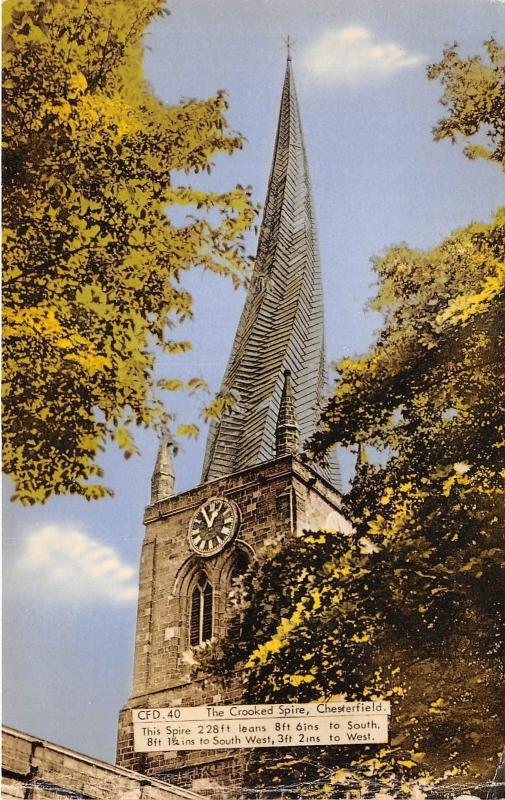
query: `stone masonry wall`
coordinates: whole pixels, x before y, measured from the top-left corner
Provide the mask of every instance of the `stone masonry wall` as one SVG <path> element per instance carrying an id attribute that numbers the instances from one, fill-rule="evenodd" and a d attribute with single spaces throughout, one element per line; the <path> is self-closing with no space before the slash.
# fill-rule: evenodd
<path id="1" fill-rule="evenodd" d="M 132 708 L 146 708 L 230 704 L 239 703 L 241 696 L 241 678 L 239 674 L 225 686 L 217 679 L 206 677 L 184 683 L 166 690 L 137 697 L 120 712 L 118 739 L 118 762 L 130 765 L 131 769 L 167 780 L 174 784 L 222 797 L 225 788 L 240 786 L 246 752 L 233 750 L 215 751 L 170 751 L 158 753 L 135 753 L 133 743 Z"/>
<path id="2" fill-rule="evenodd" d="M 9 728 L 2 728 L 2 799 L 9 800 L 28 798 L 32 800 L 50 800 L 64 797 L 76 800 L 202 800 L 201 796 L 113 765 L 108 764 Z"/>

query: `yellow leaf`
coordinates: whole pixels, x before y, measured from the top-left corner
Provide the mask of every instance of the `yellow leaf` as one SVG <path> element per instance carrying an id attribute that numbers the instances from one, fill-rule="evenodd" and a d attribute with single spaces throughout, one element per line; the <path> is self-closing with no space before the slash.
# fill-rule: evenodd
<path id="1" fill-rule="evenodd" d="M 158 386 L 162 389 L 168 391 L 176 391 L 184 389 L 184 381 L 177 379 L 160 379 L 158 382 Z"/>
<path id="2" fill-rule="evenodd" d="M 197 438 L 200 432 L 198 427 L 194 424 L 182 424 L 178 426 L 176 431 L 176 435 L 191 438 Z"/>

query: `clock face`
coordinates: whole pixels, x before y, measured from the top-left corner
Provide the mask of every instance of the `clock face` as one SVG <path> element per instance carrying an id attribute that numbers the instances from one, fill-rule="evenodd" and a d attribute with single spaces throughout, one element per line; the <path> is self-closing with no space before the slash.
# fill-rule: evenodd
<path id="1" fill-rule="evenodd" d="M 237 529 L 238 521 L 238 511 L 235 503 L 220 497 L 209 498 L 195 513 L 190 523 L 188 536 L 190 545 L 194 551 L 203 556 L 213 555 L 221 550 L 233 537 Z"/>

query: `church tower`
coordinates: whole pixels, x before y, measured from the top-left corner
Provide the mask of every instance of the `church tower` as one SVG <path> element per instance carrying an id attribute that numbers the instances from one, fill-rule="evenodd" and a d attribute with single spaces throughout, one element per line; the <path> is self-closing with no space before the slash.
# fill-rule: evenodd
<path id="1" fill-rule="evenodd" d="M 144 514 L 145 534 L 141 558 L 133 688 L 130 699 L 120 713 L 117 761 L 120 765 L 201 791 L 214 791 L 240 784 L 246 750 L 134 753 L 132 709 L 226 704 L 241 702 L 240 674 L 225 682 L 212 675 L 193 677 L 191 668 L 202 644 L 227 634 L 232 613 L 230 594 L 236 578 L 258 559 L 266 542 L 284 541 L 306 529 L 330 528 L 348 532 L 351 526 L 343 514 L 336 460 L 312 466 L 303 455 L 304 443 L 316 429 L 326 388 L 322 284 L 309 173 L 291 62 L 288 54 L 274 153 L 254 272 L 221 388 L 237 399 L 233 410 L 210 428 L 200 486 L 174 496 L 174 474 L 171 441 L 162 439 L 151 485 L 151 501 Z"/>

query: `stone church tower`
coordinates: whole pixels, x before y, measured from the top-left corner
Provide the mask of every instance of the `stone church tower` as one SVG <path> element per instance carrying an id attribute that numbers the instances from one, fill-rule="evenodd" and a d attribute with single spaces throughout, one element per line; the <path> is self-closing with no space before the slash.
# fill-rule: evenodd
<path id="1" fill-rule="evenodd" d="M 133 689 L 131 697 L 120 713 L 117 762 L 123 766 L 198 790 L 214 790 L 214 796 L 224 796 L 224 787 L 239 786 L 246 751 L 190 751 L 141 754 L 134 752 L 131 709 L 241 702 L 240 674 L 225 684 L 211 674 L 194 680 L 190 673 L 195 648 L 226 633 L 231 615 L 230 592 L 235 580 L 260 554 L 264 542 L 288 538 L 305 529 L 331 528 L 349 532 L 350 526 L 342 512 L 337 461 L 312 466 L 302 457 L 303 443 L 315 431 L 324 397 L 325 363 L 322 285 L 308 167 L 291 64 L 288 54 L 273 161 L 254 272 L 221 388 L 237 399 L 233 411 L 210 427 L 201 485 L 174 496 L 174 474 L 170 440 L 162 440 L 151 484 L 151 502 L 144 514 L 146 530 L 141 559 Z"/>

